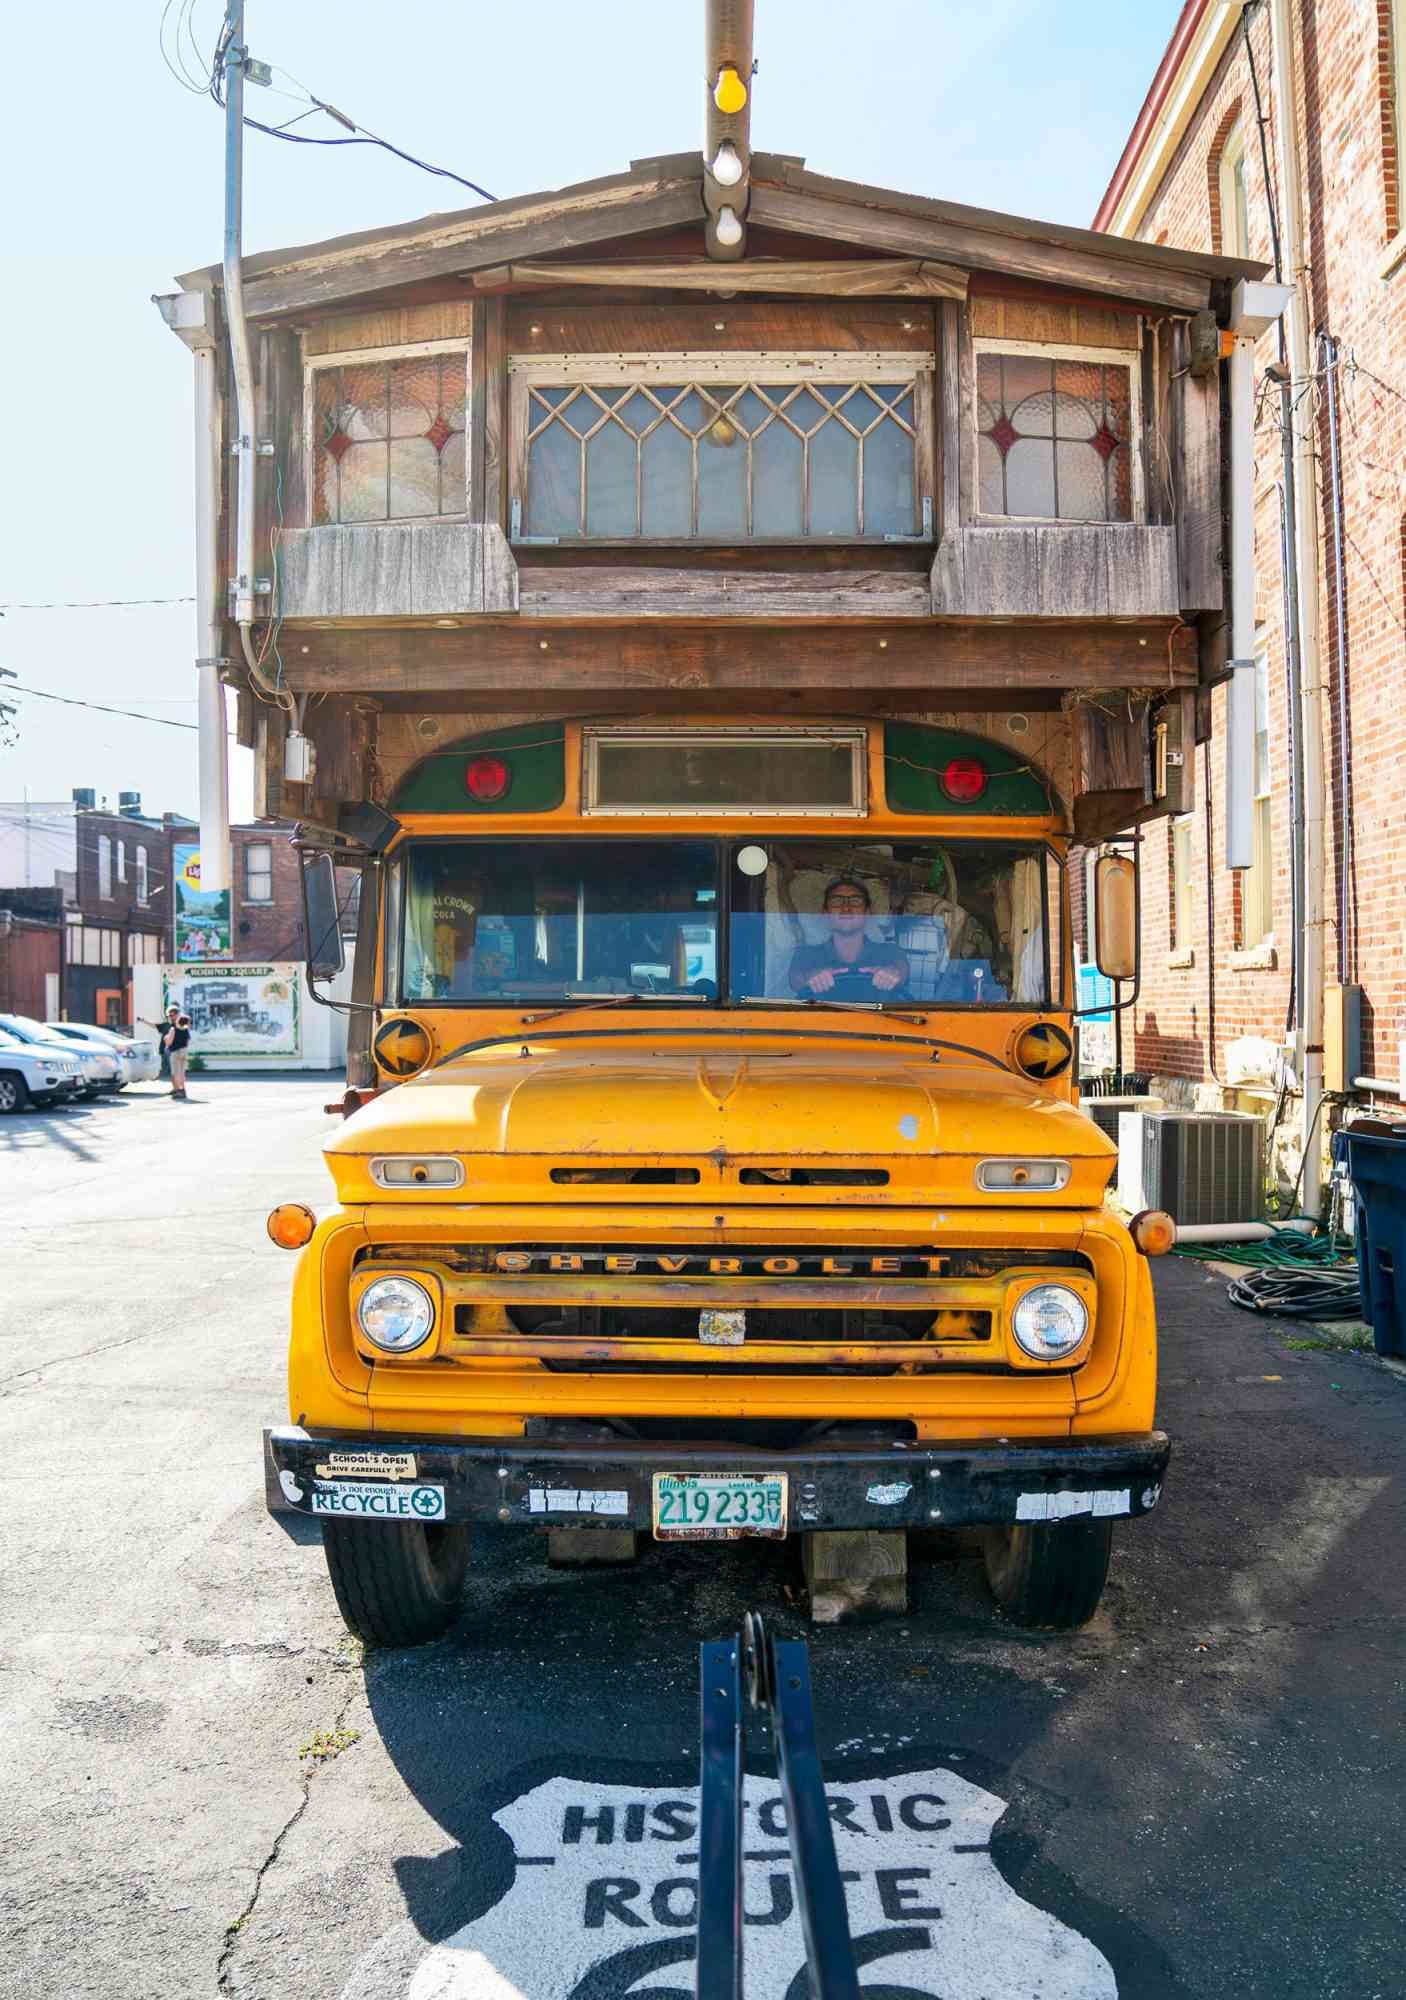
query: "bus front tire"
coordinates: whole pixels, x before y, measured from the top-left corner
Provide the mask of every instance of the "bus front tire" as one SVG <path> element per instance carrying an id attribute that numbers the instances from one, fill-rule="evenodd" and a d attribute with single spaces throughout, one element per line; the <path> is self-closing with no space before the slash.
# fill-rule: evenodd
<path id="1" fill-rule="evenodd" d="M 1053 1631 L 1072 1631 L 1088 1623 L 1098 1608 L 1106 1580 L 1111 1548 L 1112 1523 L 1087 1520 L 1052 1524 L 1018 1524 L 988 1529 L 984 1537 L 984 1557 L 988 1583 L 998 1607 L 1011 1622 L 1023 1627 Z"/>
<path id="2" fill-rule="evenodd" d="M 453 1622 L 460 1608 L 469 1551 L 469 1532 L 466 1526 L 426 1526 L 414 1523 L 323 1522 L 323 1542 L 328 1571 L 342 1617 L 352 1633 L 371 1645 L 400 1646 L 420 1644 L 440 1636 Z"/>

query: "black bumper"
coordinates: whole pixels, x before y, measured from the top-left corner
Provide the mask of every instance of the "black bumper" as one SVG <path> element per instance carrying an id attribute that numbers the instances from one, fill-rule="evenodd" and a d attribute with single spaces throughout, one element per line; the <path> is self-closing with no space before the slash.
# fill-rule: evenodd
<path id="1" fill-rule="evenodd" d="M 450 1522 L 504 1522 L 524 1525 L 652 1530 L 653 1475 L 783 1472 L 789 1476 L 788 1529 L 924 1528 L 1143 1515 L 1156 1506 L 1171 1447 L 1162 1432 L 1092 1438 L 986 1444 L 820 1445 L 779 1451 L 616 1441 L 564 1443 L 310 1432 L 290 1425 L 263 1432 L 268 1511 L 288 1525 L 343 1514 L 342 1497 L 366 1485 L 443 1488 L 434 1516 Z M 390 1494 L 385 1507 L 361 1517 L 373 1519 L 397 1512 Z"/>

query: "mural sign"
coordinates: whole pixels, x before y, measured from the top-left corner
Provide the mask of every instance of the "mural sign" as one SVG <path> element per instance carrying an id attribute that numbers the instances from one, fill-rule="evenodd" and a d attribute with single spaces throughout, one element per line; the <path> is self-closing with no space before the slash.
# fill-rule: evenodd
<path id="1" fill-rule="evenodd" d="M 526 1792 L 492 1816 L 515 1850 L 513 1884 L 486 1910 L 441 1942 L 428 1946 L 407 1922 L 386 1935 L 353 1972 L 343 2000 L 692 2000 L 698 1893 L 698 1788 L 633 1787 L 554 1777 Z M 1118 1986 L 1108 1960 L 1084 1935 L 1017 1895 L 991 1858 L 990 1839 L 1006 1803 L 948 1768 L 930 1768 L 826 1787 L 862 1989 L 897 2000 L 1112 2000 Z M 804 2000 L 810 1991 L 787 1846 L 784 1805 L 776 1782 L 748 1777 L 744 1835 L 744 1943 L 746 2000 Z"/>
<path id="2" fill-rule="evenodd" d="M 231 950 L 231 892 L 208 892 L 201 889 L 200 850 L 195 844 L 178 843 L 173 846 L 174 928 L 175 957 L 179 961 L 227 958 Z"/>
<path id="3" fill-rule="evenodd" d="M 295 1056 L 301 1054 L 301 1018 L 299 968 L 292 964 L 233 964 L 217 961 L 201 961 L 163 968 L 162 1013 L 173 1003 L 191 1018 L 192 1054 L 219 1056 Z"/>

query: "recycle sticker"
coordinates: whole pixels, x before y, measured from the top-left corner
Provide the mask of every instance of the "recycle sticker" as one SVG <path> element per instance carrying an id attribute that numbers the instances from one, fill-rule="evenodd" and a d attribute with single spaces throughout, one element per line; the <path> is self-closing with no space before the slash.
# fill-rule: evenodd
<path id="1" fill-rule="evenodd" d="M 491 1908 L 436 1945 L 412 1947 L 411 1925 L 399 1925 L 366 1955 L 343 1991 L 342 2000 L 640 2000 L 693 2000 L 698 1894 L 697 1787 L 627 1786 L 553 1776 L 493 1814 L 514 1847 L 513 1884 Z M 1117 1986 L 1109 1961 L 1084 1935 L 1019 1896 L 995 1867 L 989 1841 L 1006 1803 L 947 1768 L 935 1768 L 826 1786 L 861 1986 L 881 1987 L 889 2000 L 1116 2000 Z M 747 2000 L 810 2000 L 804 1948 L 786 1841 L 785 1807 L 776 1781 L 749 1777 L 744 1784 L 744 1963 Z"/>

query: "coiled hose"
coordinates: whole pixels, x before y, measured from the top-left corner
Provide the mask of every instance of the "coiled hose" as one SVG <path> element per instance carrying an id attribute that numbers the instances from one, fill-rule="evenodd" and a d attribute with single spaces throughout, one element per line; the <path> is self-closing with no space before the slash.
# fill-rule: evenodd
<path id="1" fill-rule="evenodd" d="M 1335 1230 L 1310 1237 L 1291 1230 L 1277 1230 L 1266 1239 L 1243 1243 L 1178 1245 L 1174 1254 L 1191 1259 L 1248 1266 L 1247 1273 L 1230 1281 L 1226 1296 L 1236 1305 L 1257 1313 L 1316 1320 L 1362 1318 L 1363 1307 L 1355 1255 Z"/>

